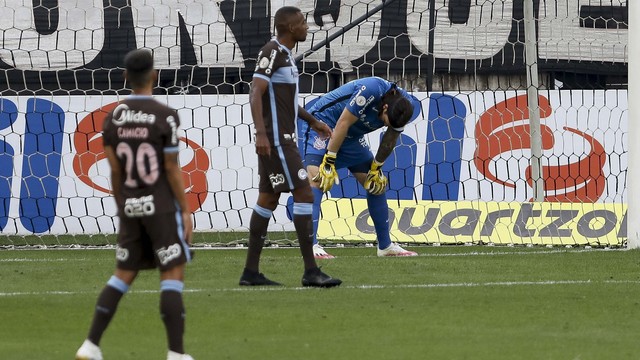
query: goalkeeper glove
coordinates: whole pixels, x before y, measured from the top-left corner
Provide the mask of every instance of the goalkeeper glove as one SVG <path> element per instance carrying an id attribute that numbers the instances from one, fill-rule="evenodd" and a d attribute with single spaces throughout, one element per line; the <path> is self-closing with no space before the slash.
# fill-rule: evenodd
<path id="1" fill-rule="evenodd" d="M 339 178 L 335 166 L 336 157 L 336 153 L 332 152 L 327 152 L 324 157 L 322 162 L 320 165 L 318 174 L 312 179 L 315 182 L 319 183 L 319 187 L 324 193 L 330 190 L 334 183 L 337 184 L 339 183 Z"/>
<path id="2" fill-rule="evenodd" d="M 364 184 L 364 188 L 370 193 L 374 195 L 380 195 L 384 193 L 386 189 L 388 182 L 387 177 L 383 173 L 381 168 L 383 163 L 378 162 L 374 159 L 371 165 L 371 167 L 367 174 L 367 177 Z"/>

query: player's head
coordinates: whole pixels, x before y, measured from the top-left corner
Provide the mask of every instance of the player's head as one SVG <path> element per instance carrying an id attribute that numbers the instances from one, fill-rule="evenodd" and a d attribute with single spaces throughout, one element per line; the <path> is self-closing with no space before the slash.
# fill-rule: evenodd
<path id="1" fill-rule="evenodd" d="M 387 125 L 393 128 L 402 128 L 409 122 L 413 113 L 413 107 L 411 103 L 394 85 L 391 90 L 390 90 L 383 96 L 379 116 L 388 123 Z"/>
<path id="2" fill-rule="evenodd" d="M 136 49 L 127 53 L 124 59 L 125 75 L 126 79 L 134 90 L 151 86 L 152 88 L 156 78 L 156 72 L 154 68 L 154 61 L 151 51 L 144 49 Z"/>
<path id="3" fill-rule="evenodd" d="M 278 38 L 289 36 L 296 42 L 301 41 L 305 41 L 308 33 L 308 27 L 305 16 L 304 16 L 299 8 L 291 6 L 284 6 L 276 11 L 274 18 L 275 27 L 277 32 Z"/>

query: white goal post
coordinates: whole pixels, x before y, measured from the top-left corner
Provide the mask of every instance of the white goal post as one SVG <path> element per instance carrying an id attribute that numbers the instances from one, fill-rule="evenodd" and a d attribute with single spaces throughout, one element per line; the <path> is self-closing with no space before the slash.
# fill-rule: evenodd
<path id="1" fill-rule="evenodd" d="M 629 80 L 628 88 L 629 106 L 629 122 L 628 141 L 629 145 L 627 186 L 628 190 L 627 213 L 628 219 L 632 220 L 627 222 L 628 230 L 628 248 L 633 249 L 640 247 L 640 221 L 638 221 L 640 214 L 640 141 L 635 141 L 640 138 L 640 125 L 637 121 L 640 117 L 640 103 L 633 100 L 640 97 L 640 59 L 640 43 L 636 42 L 631 34 L 640 30 L 640 25 L 637 20 L 640 19 L 640 4 L 636 1 L 628 1 L 629 13 L 629 19 L 637 19 L 629 21 L 629 40 L 628 44 L 629 54 L 629 72 L 628 76 Z"/>

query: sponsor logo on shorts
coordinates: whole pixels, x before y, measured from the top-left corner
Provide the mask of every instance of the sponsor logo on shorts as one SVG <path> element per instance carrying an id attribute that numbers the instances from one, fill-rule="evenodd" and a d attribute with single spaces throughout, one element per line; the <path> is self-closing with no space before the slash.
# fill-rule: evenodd
<path id="1" fill-rule="evenodd" d="M 285 180 L 284 175 L 282 174 L 273 174 L 273 173 L 269 175 L 269 179 L 273 187 L 276 187 L 277 185 L 284 184 Z"/>
<path id="2" fill-rule="evenodd" d="M 306 180 L 308 177 L 308 175 L 305 169 L 301 169 L 298 171 L 298 175 L 299 179 L 304 180 Z"/>
<path id="3" fill-rule="evenodd" d="M 369 146 L 365 138 L 364 137 L 360 137 L 362 138 L 359 138 L 359 142 L 362 147 L 365 148 L 369 148 Z"/>
<path id="4" fill-rule="evenodd" d="M 314 148 L 318 150 L 322 150 L 326 148 L 327 144 L 327 139 L 324 139 L 316 136 L 314 139 L 313 146 Z"/>
<path id="5" fill-rule="evenodd" d="M 119 246 L 117 246 L 116 249 L 116 259 L 121 262 L 125 262 L 129 257 L 129 253 L 128 249 L 123 248 Z"/>
<path id="6" fill-rule="evenodd" d="M 180 245 L 176 243 L 166 248 L 163 247 L 157 250 L 156 252 L 159 260 L 162 265 L 167 265 L 171 261 L 179 257 L 182 253 L 182 249 Z"/>

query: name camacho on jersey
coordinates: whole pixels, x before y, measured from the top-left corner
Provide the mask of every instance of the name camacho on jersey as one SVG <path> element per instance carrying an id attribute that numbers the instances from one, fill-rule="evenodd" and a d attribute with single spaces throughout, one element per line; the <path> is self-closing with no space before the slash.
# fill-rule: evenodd
<path id="1" fill-rule="evenodd" d="M 131 96 L 119 104 L 105 119 L 103 130 L 103 142 L 105 146 L 112 146 L 118 158 L 122 176 L 120 189 L 124 203 L 118 204 L 118 211 L 120 216 L 135 217 L 149 216 L 158 213 L 176 212 L 177 208 L 164 165 L 165 153 L 179 152 L 178 129 L 180 125 L 180 120 L 176 111 L 148 96 Z"/>
<path id="2" fill-rule="evenodd" d="M 352 114 L 360 119 L 349 128 L 347 135 L 348 138 L 358 138 L 368 133 L 372 132 L 385 126 L 383 122 L 379 118 L 379 108 L 382 97 L 392 88 L 393 83 L 378 77 L 369 77 L 351 81 L 324 95 L 315 102 L 308 111 L 318 119 L 324 122 L 333 129 L 336 125 L 341 114 L 345 108 Z M 408 94 L 403 88 L 396 87 L 414 106 L 415 111 L 411 119 L 412 122 L 416 118 L 420 111 L 420 101 L 412 95 Z M 404 129 L 396 129 L 401 131 Z"/>
<path id="3" fill-rule="evenodd" d="M 273 146 L 279 146 L 284 141 L 295 141 L 296 122 L 298 110 L 298 81 L 299 76 L 295 61 L 289 49 L 273 39 L 262 47 L 259 53 L 257 62 L 253 77 L 263 79 L 269 82 L 268 89 L 262 97 L 264 122 L 267 135 Z"/>

